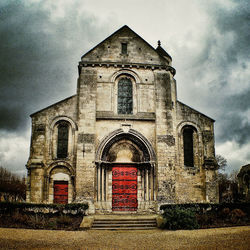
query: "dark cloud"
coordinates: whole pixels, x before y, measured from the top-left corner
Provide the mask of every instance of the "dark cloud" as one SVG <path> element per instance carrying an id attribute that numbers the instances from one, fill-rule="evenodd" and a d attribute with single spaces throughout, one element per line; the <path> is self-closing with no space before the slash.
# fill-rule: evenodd
<path id="1" fill-rule="evenodd" d="M 95 24 L 95 18 L 85 13 L 78 13 L 77 3 L 73 4 L 67 9 L 66 16 L 55 18 L 52 12 L 45 9 L 43 1 L 39 3 L 26 5 L 17 1 L 8 1 L 0 3 L 0 34 L 1 38 L 0 49 L 0 102 L 1 116 L 0 129 L 9 130 L 24 129 L 29 123 L 29 114 L 34 112 L 68 96 L 75 93 L 76 89 L 77 69 L 77 64 L 82 54 L 93 45 L 93 40 L 97 39 L 105 30 Z"/>
<path id="2" fill-rule="evenodd" d="M 228 97 L 225 101 L 223 108 L 225 109 L 230 108 L 230 110 L 240 111 L 245 111 L 249 109 L 250 109 L 250 83 L 249 85 L 249 89 L 246 90 L 242 92 L 237 94 L 233 94 Z"/>
<path id="3" fill-rule="evenodd" d="M 206 7 L 213 26 L 209 27 L 206 38 L 201 45 L 203 48 L 200 54 L 193 61 L 192 66 L 197 69 L 197 76 L 200 77 L 208 70 L 216 71 L 218 75 L 217 83 L 223 82 L 225 83 L 229 74 L 234 70 L 235 65 L 240 64 L 242 65 L 242 69 L 246 68 L 245 60 L 249 61 L 250 48 L 249 44 L 250 38 L 250 34 L 249 30 L 250 24 L 250 4 L 248 0 L 242 1 L 235 0 L 234 7 L 228 8 L 219 4 L 214 4 L 214 2 L 207 3 Z M 205 70 L 201 72 L 201 64 Z"/>
<path id="4" fill-rule="evenodd" d="M 250 24 L 250 2 L 247 0 L 234 0 L 235 8 L 225 9 L 219 8 L 214 12 L 218 30 L 223 34 L 230 32 L 234 33 L 234 42 L 232 46 L 226 50 L 227 58 L 229 63 L 234 63 L 238 62 L 238 59 L 243 58 L 249 60 L 250 48 L 249 44 L 250 38 L 249 26 Z"/>
<path id="5" fill-rule="evenodd" d="M 233 140 L 242 145 L 249 143 L 250 135 L 250 126 L 246 111 L 250 106 L 250 87 L 248 84 L 248 89 L 241 85 L 245 81 L 249 82 L 248 78 L 240 79 L 240 75 L 244 75 L 248 70 L 246 62 L 250 62 L 249 56 L 250 54 L 250 48 L 249 44 L 250 38 L 250 34 L 249 30 L 250 24 L 250 5 L 249 1 L 235 1 L 236 7 L 229 9 L 223 9 L 219 8 L 214 13 L 215 20 L 217 25 L 217 29 L 221 35 L 232 34 L 232 39 L 230 45 L 225 47 L 221 54 L 223 59 L 218 58 L 218 63 L 216 64 L 220 73 L 220 79 L 223 79 L 224 83 L 220 93 L 221 93 L 220 132 L 217 139 L 224 141 L 229 140 Z M 232 92 L 231 94 L 227 95 L 223 93 L 228 87 L 228 82 L 233 80 L 236 81 L 234 85 L 236 94 Z M 238 77 L 233 77 L 231 73 L 237 71 L 238 71 Z M 226 40 L 224 44 L 228 44 Z"/>
<path id="6" fill-rule="evenodd" d="M 250 132 L 250 123 L 241 116 L 243 115 L 238 114 L 235 112 L 229 112 L 221 116 L 221 125 L 218 131 L 217 138 L 219 142 L 223 142 L 227 140 L 234 141 L 235 141 L 241 145 L 243 145 L 247 143 L 249 143 L 250 135 L 249 130 Z"/>
<path id="7" fill-rule="evenodd" d="M 192 57 L 189 63 L 191 69 L 188 73 L 192 75 L 193 81 L 188 87 L 193 89 L 189 95 L 185 93 L 191 106 L 196 107 L 216 120 L 216 138 L 217 142 L 222 143 L 229 140 L 234 141 L 240 145 L 244 145 L 250 142 L 250 127 L 247 110 L 250 108 L 250 87 L 249 83 L 250 47 L 249 43 L 250 39 L 250 34 L 249 30 L 250 24 L 250 4 L 248 0 L 242 1 L 235 0 L 231 5 L 226 7 L 212 2 L 207 3 L 206 8 L 212 24 L 207 31 L 206 38 L 201 45 L 202 49 Z M 195 92 L 197 98 L 191 98 Z"/>
<path id="8" fill-rule="evenodd" d="M 250 142 L 250 127 L 249 118 L 247 112 L 248 109 L 250 109 L 250 89 L 238 94 L 234 94 L 229 97 L 225 98 L 224 102 L 221 107 L 221 111 L 220 124 L 221 125 L 218 132 L 218 140 L 222 141 L 229 140 L 233 140 L 242 145 Z"/>
<path id="9" fill-rule="evenodd" d="M 20 112 L 20 106 L 13 107 L 9 106 L 3 106 L 3 104 L 1 108 L 0 106 L 0 112 L 1 116 L 0 123 L 0 128 L 4 130 L 15 130 L 17 129 L 19 125 L 23 123 L 23 114 L 24 113 Z"/>

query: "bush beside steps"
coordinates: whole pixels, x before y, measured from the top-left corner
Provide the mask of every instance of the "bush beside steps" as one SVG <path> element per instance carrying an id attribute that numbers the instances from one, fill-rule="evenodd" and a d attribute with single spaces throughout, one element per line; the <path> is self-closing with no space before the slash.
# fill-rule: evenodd
<path id="1" fill-rule="evenodd" d="M 195 210 L 190 208 L 185 209 L 179 208 L 181 207 L 177 207 L 174 209 L 165 209 L 162 216 L 162 220 L 159 228 L 172 230 L 187 229 L 198 229 L 199 227 L 196 216 Z"/>
<path id="2" fill-rule="evenodd" d="M 194 203 L 192 204 L 166 204 L 161 206 L 161 211 L 162 216 L 157 219 L 157 223 L 159 228 L 172 230 L 186 229 L 209 228 L 250 225 L 250 203 L 224 203 L 218 204 Z"/>

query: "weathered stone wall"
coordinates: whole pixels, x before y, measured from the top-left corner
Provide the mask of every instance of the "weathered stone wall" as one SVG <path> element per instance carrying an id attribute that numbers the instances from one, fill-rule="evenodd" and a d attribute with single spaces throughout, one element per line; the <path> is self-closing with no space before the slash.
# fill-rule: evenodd
<path id="1" fill-rule="evenodd" d="M 156 201 L 158 206 L 165 203 L 216 202 L 218 195 L 216 164 L 214 157 L 214 135 L 213 120 L 178 101 L 176 91 L 176 83 L 174 77 L 174 69 L 170 67 L 171 63 L 171 58 L 167 56 L 162 56 L 134 32 L 126 27 L 119 32 L 114 34 L 83 56 L 79 66 L 79 76 L 76 95 L 62 101 L 32 115 L 32 132 L 30 156 L 27 166 L 29 172 L 27 198 L 30 202 L 53 202 L 53 173 L 59 173 L 66 174 L 69 182 L 69 201 L 83 202 L 87 200 L 91 212 L 94 212 L 94 202 L 99 201 L 95 204 L 100 209 L 106 209 L 111 211 L 112 187 L 111 167 L 107 172 L 107 194 L 106 201 L 101 202 L 97 195 L 98 170 L 104 177 L 104 171 L 96 158 L 96 154 L 104 139 L 115 131 L 121 129 L 127 132 L 131 129 L 146 138 L 156 155 L 156 161 L 148 163 L 152 168 L 139 169 L 138 182 L 141 186 L 138 190 L 139 208 L 143 211 L 150 210 Z M 133 114 L 118 114 L 117 109 L 118 80 L 123 76 L 130 77 L 133 88 Z M 60 120 L 66 121 L 69 125 L 69 142 L 67 159 L 56 159 L 57 143 L 57 127 Z M 185 125 L 193 126 L 194 130 L 193 138 L 194 144 L 194 167 L 184 166 L 183 129 Z M 145 186 L 149 179 L 152 192 L 147 194 L 147 200 L 142 198 Z M 121 43 L 127 43 L 127 54 L 121 52 Z"/>
<path id="2" fill-rule="evenodd" d="M 27 202 L 49 202 L 49 196 L 53 195 L 53 189 L 48 187 L 52 184 L 48 183 L 50 177 L 49 175 L 52 168 L 58 165 L 68 165 L 70 169 L 75 169 L 75 161 L 76 157 L 75 151 L 77 127 L 75 122 L 77 115 L 76 110 L 77 104 L 77 100 L 76 96 L 72 96 L 39 112 L 32 115 L 32 133 L 30 151 L 30 156 L 27 165 L 30 175 L 28 179 L 27 196 Z M 53 146 L 55 142 L 53 144 L 53 134 L 55 134 L 54 128 L 55 122 L 61 120 L 65 120 L 69 121 L 73 124 L 70 128 L 70 135 L 69 152 L 71 152 L 69 158 L 61 160 L 56 158 L 56 156 L 53 152 Z M 70 192 L 74 193 L 71 189 Z"/>
<path id="3" fill-rule="evenodd" d="M 178 154 L 177 160 L 179 167 L 176 172 L 176 185 L 178 197 L 177 201 L 181 203 L 186 202 L 218 202 L 218 194 L 217 177 L 215 157 L 214 146 L 214 133 L 213 120 L 180 102 L 177 102 L 177 117 L 176 122 L 177 126 L 178 146 L 177 148 Z M 186 125 L 194 127 L 197 131 L 194 135 L 194 167 L 190 167 L 184 166 L 184 154 L 182 129 Z M 212 159 L 212 170 L 206 168 L 205 159 Z"/>

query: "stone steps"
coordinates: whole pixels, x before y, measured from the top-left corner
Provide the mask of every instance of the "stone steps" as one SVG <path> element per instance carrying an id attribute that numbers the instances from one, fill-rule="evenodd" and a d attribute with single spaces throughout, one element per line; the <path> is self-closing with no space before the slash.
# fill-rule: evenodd
<path id="1" fill-rule="evenodd" d="M 156 229 L 156 227 L 145 227 L 147 228 L 143 227 L 130 227 L 122 228 L 112 227 L 109 227 L 105 228 L 91 228 L 91 230 L 149 230 Z"/>
<path id="2" fill-rule="evenodd" d="M 96 230 L 137 230 L 154 229 L 157 227 L 156 220 L 155 218 L 133 218 L 135 217 L 127 218 L 111 218 L 113 217 L 108 218 L 108 216 L 105 218 L 95 218 L 92 225 L 91 229 Z"/>

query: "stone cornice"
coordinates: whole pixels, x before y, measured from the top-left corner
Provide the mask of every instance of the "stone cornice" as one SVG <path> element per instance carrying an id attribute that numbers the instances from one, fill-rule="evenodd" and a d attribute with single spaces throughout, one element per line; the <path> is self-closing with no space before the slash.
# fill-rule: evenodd
<path id="1" fill-rule="evenodd" d="M 123 114 L 114 114 L 113 112 L 97 111 L 96 114 L 96 119 L 99 120 L 106 120 L 104 119 L 113 120 L 141 120 L 154 121 L 155 119 L 155 113 L 151 112 L 152 113 L 146 112 L 138 112 L 138 113 L 133 115 L 127 114 L 121 115 Z"/>
<path id="2" fill-rule="evenodd" d="M 42 168 L 44 167 L 44 165 L 43 161 L 36 159 L 30 159 L 26 165 L 26 167 L 27 169 Z"/>
<path id="3" fill-rule="evenodd" d="M 127 165 L 132 165 L 130 164 L 137 165 L 151 165 L 151 166 L 155 164 L 155 161 L 151 161 L 135 162 L 116 162 L 100 161 L 95 161 L 96 165 L 99 165 L 100 167 L 101 164 L 109 166 L 107 165 L 117 165 L 117 164 L 126 166 Z"/>
<path id="4" fill-rule="evenodd" d="M 174 76 L 176 72 L 176 70 L 172 67 L 168 65 L 152 64 L 133 63 L 125 63 L 119 62 L 121 63 L 115 62 L 94 62 L 80 61 L 78 67 L 79 75 L 80 75 L 82 67 L 106 67 L 125 68 L 135 68 L 140 69 L 138 68 L 157 70 L 155 69 L 161 70 L 165 70 L 171 72 L 172 75 Z"/>

